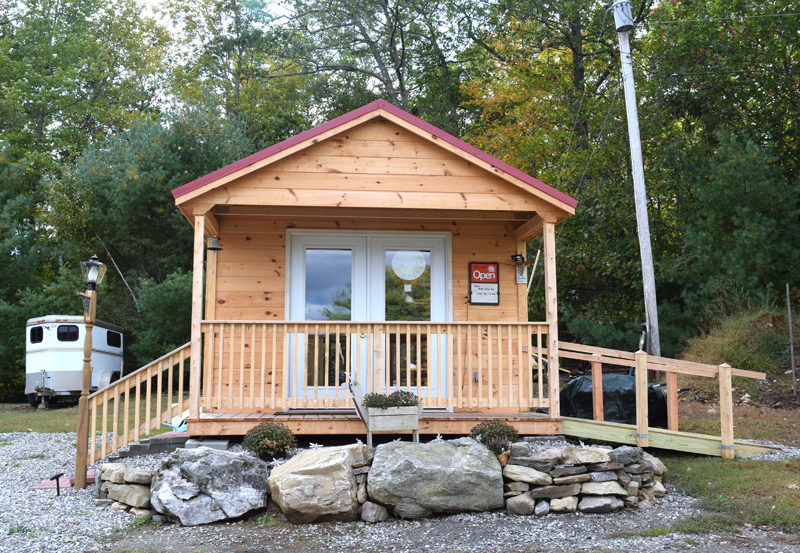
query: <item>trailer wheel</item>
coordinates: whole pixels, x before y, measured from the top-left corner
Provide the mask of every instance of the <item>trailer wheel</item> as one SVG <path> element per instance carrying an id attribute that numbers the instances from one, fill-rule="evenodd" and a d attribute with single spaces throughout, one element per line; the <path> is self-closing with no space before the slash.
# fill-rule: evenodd
<path id="1" fill-rule="evenodd" d="M 35 393 L 31 393 L 26 395 L 30 404 L 33 408 L 38 408 L 39 402 L 40 404 L 41 398 Z"/>

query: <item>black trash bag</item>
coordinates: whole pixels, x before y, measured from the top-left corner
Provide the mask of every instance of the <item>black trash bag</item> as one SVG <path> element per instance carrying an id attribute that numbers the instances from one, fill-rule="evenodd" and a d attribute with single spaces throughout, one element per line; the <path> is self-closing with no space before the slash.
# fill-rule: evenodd
<path id="1" fill-rule="evenodd" d="M 634 376 L 615 374 L 603 374 L 603 395 L 604 417 L 605 421 L 629 424 L 636 424 L 636 384 Z M 568 383 L 560 392 L 561 412 L 562 416 L 593 420 L 592 376 L 581 376 Z M 667 428 L 667 411 L 666 392 L 650 385 L 648 391 L 649 426 Z"/>

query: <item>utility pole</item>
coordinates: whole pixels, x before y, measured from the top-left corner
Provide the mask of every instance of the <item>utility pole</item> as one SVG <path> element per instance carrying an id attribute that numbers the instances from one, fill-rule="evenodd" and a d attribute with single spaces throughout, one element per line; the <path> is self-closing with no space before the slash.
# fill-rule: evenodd
<path id="1" fill-rule="evenodd" d="M 652 255 L 643 168 L 634 80 L 628 33 L 634 28 L 630 0 L 615 0 L 612 6 L 619 40 L 621 64 L 625 96 L 631 156 L 638 234 L 640 249 L 646 318 L 651 355 L 661 356 L 654 271 Z"/>

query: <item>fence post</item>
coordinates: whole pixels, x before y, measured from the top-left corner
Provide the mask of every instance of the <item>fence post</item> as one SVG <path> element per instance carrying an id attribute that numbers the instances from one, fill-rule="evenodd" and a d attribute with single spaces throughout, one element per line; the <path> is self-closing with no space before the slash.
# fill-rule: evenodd
<path id="1" fill-rule="evenodd" d="M 649 421 L 648 404 L 648 381 L 647 362 L 648 356 L 646 352 L 639 350 L 635 354 L 636 403 L 637 419 L 637 427 L 634 435 L 637 439 L 637 446 L 642 447 L 648 447 L 649 443 L 649 432 L 648 425 Z"/>
<path id="2" fill-rule="evenodd" d="M 735 455 L 734 444 L 732 398 L 731 366 L 727 364 L 723 364 L 719 366 L 719 388 L 720 410 L 721 434 L 721 443 L 722 457 L 726 459 L 734 459 Z"/>
<path id="3" fill-rule="evenodd" d="M 667 407 L 668 429 L 674 431 L 679 431 L 678 401 L 677 380 L 677 373 L 669 371 L 666 374 L 667 396 Z"/>
<path id="4" fill-rule="evenodd" d="M 593 417 L 595 421 L 604 421 L 603 387 L 602 370 L 602 363 L 597 360 L 592 360 L 591 365 L 593 404 Z M 592 357 L 600 358 L 600 354 L 594 353 Z"/>

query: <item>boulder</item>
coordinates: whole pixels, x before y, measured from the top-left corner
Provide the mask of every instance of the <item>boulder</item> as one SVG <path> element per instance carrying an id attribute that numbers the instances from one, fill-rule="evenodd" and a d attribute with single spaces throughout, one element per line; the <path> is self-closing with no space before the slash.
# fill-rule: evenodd
<path id="1" fill-rule="evenodd" d="M 546 499 L 543 499 L 536 502 L 536 505 L 533 513 L 537 516 L 543 516 L 547 515 L 550 511 L 550 501 Z"/>
<path id="2" fill-rule="evenodd" d="M 653 469 L 653 473 L 658 476 L 663 476 L 667 471 L 667 469 L 661 460 L 645 452 L 643 458 L 651 463 Z"/>
<path id="3" fill-rule="evenodd" d="M 469 438 L 462 438 L 457 440 L 429 443 L 393 442 L 377 446 L 368 481 L 368 494 L 372 500 L 388 506 L 399 516 L 406 518 L 420 518 L 436 513 L 453 513 L 469 511 L 486 511 L 504 507 L 502 470 L 494 454 L 478 442 Z"/>
<path id="4" fill-rule="evenodd" d="M 149 486 L 117 484 L 110 482 L 106 484 L 107 488 L 108 498 L 132 507 L 142 508 L 151 509 L 151 491 Z"/>
<path id="5" fill-rule="evenodd" d="M 503 470 L 503 475 L 506 479 L 517 482 L 522 482 L 534 485 L 541 486 L 552 484 L 553 481 L 550 475 L 532 468 L 518 465 L 507 465 Z"/>
<path id="6" fill-rule="evenodd" d="M 602 482 L 588 482 L 581 485 L 581 495 L 617 495 L 624 496 L 629 495 L 626 489 L 625 489 L 616 481 Z"/>
<path id="7" fill-rule="evenodd" d="M 364 460 L 364 446 L 355 444 L 347 446 L 331 447 L 308 450 L 273 469 L 267 481 L 267 485 L 272 498 L 291 523 L 308 523 L 316 521 L 351 521 L 358 520 L 361 506 L 357 494 L 357 485 L 351 465 Z"/>
<path id="8" fill-rule="evenodd" d="M 388 520 L 389 516 L 388 510 L 384 507 L 372 502 L 368 501 L 363 504 L 361 511 L 361 519 L 366 522 L 373 523 Z"/>
<path id="9" fill-rule="evenodd" d="M 612 462 L 620 462 L 623 466 L 640 462 L 643 458 L 643 451 L 640 447 L 626 446 L 620 446 L 607 453 Z"/>
<path id="10" fill-rule="evenodd" d="M 656 481 L 651 485 L 646 488 L 650 491 L 655 498 L 664 498 L 667 492 L 665 488 L 662 483 Z"/>
<path id="11" fill-rule="evenodd" d="M 511 458 L 520 457 L 529 457 L 531 452 L 530 448 L 530 444 L 526 442 L 518 442 L 511 444 Z"/>
<path id="12" fill-rule="evenodd" d="M 567 496 L 569 497 L 560 498 L 551 500 L 550 505 L 550 510 L 554 512 L 575 512 L 578 507 L 578 498 L 574 496 Z"/>
<path id="13" fill-rule="evenodd" d="M 154 477 L 151 489 L 153 507 L 171 521 L 187 526 L 194 526 L 242 516 L 267 506 L 266 481 L 270 470 L 265 462 L 247 455 L 201 447 L 194 449 L 179 449 L 168 458 Z"/>
<path id="14" fill-rule="evenodd" d="M 622 500 L 614 496 L 584 496 L 581 500 L 577 507 L 579 511 L 589 513 L 608 513 L 623 508 L 624 504 Z"/>
<path id="15" fill-rule="evenodd" d="M 610 462 L 607 450 L 596 448 L 565 448 L 561 453 L 560 463 L 566 465 L 576 465 L 602 463 Z"/>
<path id="16" fill-rule="evenodd" d="M 536 503 L 535 499 L 531 498 L 529 493 L 524 493 L 518 496 L 509 498 L 506 502 L 506 507 L 508 515 L 521 515 L 528 516 L 533 514 L 535 509 Z"/>

